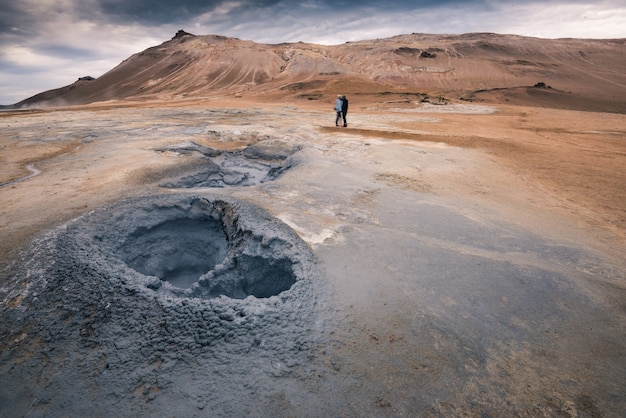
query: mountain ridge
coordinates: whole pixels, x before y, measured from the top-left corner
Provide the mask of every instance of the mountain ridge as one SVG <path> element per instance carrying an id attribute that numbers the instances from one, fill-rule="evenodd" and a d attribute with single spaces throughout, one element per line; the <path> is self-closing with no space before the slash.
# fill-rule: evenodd
<path id="1" fill-rule="evenodd" d="M 293 43 L 265 44 L 217 35 L 194 35 L 181 30 L 171 39 L 132 55 L 100 77 L 91 81 L 80 80 L 72 85 L 42 93 L 17 103 L 11 107 L 81 105 L 105 101 L 174 100 L 192 97 L 243 97 L 266 101 L 305 100 L 327 99 L 339 93 L 348 94 L 417 93 L 457 100 L 497 101 L 502 99 L 502 89 L 532 88 L 538 83 L 549 85 L 562 94 L 557 102 L 563 104 L 569 95 L 581 103 L 588 98 L 601 111 L 626 112 L 626 78 L 623 73 L 626 63 L 626 39 L 547 39 L 489 33 L 448 34 L 438 35 L 416 33 L 328 46 L 301 42 Z M 509 94 L 505 101 L 515 103 L 515 95 Z"/>

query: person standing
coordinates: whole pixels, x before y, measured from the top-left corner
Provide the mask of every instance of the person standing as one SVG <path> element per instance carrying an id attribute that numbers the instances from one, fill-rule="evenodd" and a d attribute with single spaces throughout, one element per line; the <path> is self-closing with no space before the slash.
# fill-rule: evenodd
<path id="1" fill-rule="evenodd" d="M 342 112 L 343 104 L 342 95 L 338 95 L 336 101 L 335 107 L 334 109 L 336 112 L 336 126 L 339 126 L 339 121 L 341 120 L 342 116 Z"/>
<path id="2" fill-rule="evenodd" d="M 348 111 L 348 100 L 346 96 L 344 94 L 342 97 L 342 107 L 341 107 L 343 119 L 343 127 L 347 127 L 347 119 L 346 119 Z"/>

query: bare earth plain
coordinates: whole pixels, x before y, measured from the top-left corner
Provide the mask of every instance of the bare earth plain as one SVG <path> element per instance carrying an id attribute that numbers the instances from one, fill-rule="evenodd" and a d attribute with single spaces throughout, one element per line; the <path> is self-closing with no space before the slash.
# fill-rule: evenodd
<path id="1" fill-rule="evenodd" d="M 355 94 L 350 99 L 347 129 L 334 127 L 333 99 L 276 103 L 253 99 L 148 101 L 0 113 L 0 245 L 2 338 L 0 344 L 0 416 L 356 416 L 510 416 L 619 417 L 626 409 L 626 122 L 625 114 L 466 102 L 437 105 Z M 100 240 L 130 252 L 152 245 L 135 239 L 140 229 L 132 218 L 169 205 L 151 201 L 154 196 L 178 200 L 183 208 L 193 198 L 228 199 L 261 209 L 304 242 L 316 261 L 301 272 L 292 288 L 268 297 L 206 298 L 176 293 L 139 277 L 135 282 L 107 265 L 113 259 L 90 249 Z M 248 184 L 228 182 L 234 171 L 248 169 L 254 161 L 279 173 Z M 210 160 L 227 167 L 212 174 L 218 183 L 190 181 Z M 230 155 L 222 161 L 208 155 L 206 149 Z M 175 228 L 164 237 L 178 244 Z M 272 247 L 272 239 L 261 240 L 259 246 Z"/>

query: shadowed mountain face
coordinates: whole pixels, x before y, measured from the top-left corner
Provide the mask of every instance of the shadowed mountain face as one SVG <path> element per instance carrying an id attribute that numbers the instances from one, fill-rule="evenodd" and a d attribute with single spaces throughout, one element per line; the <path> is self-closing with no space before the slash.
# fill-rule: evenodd
<path id="1" fill-rule="evenodd" d="M 458 35 L 414 34 L 328 46 L 300 43 L 270 45 L 213 35 L 196 36 L 181 31 L 171 40 L 132 56 L 96 80 L 80 80 L 70 86 L 36 95 L 19 103 L 15 107 L 34 105 L 77 105 L 110 100 L 169 100 L 186 97 L 245 97 L 273 101 L 300 99 L 317 100 L 339 93 L 353 94 L 417 93 L 454 99 L 517 102 L 523 103 L 536 95 L 531 89 L 538 84 L 546 91 L 541 92 L 542 107 L 572 102 L 574 108 L 590 103 L 590 108 L 621 113 L 626 111 L 625 39 L 605 40 L 562 39 L 553 40 L 486 33 Z"/>

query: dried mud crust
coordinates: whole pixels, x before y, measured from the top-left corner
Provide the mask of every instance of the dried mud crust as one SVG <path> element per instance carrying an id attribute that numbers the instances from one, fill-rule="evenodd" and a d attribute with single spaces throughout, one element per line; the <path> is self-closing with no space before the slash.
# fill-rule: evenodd
<path id="1" fill-rule="evenodd" d="M 169 188 L 197 188 L 202 187 L 219 188 L 239 186 L 250 186 L 274 180 L 292 167 L 293 162 L 289 157 L 301 149 L 301 145 L 293 145 L 278 141 L 265 140 L 255 144 L 249 145 L 242 150 L 232 151 L 225 151 L 205 146 L 192 142 L 188 142 L 155 149 L 156 152 L 171 152 L 181 155 L 190 155 L 201 160 L 202 164 L 192 165 L 185 171 L 168 179 L 160 185 Z"/>
<path id="2" fill-rule="evenodd" d="M 298 368 L 311 354 L 320 328 L 319 307 L 321 289 L 316 260 L 304 242 L 284 224 L 257 207 L 231 198 L 209 196 L 168 195 L 131 199 L 84 215 L 39 238 L 23 255 L 21 266 L 0 293 L 5 304 L 1 326 L 0 405 L 12 404 L 11 413 L 23 413 L 31 401 L 30 413 L 59 412 L 67 401 L 77 410 L 101 410 L 104 404 L 118 403 L 132 405 L 148 396 L 152 402 L 160 393 L 178 392 L 216 399 L 230 398 L 211 386 L 221 378 L 225 386 L 248 384 L 251 376 L 292 376 L 304 372 Z M 66 390 L 68 384 L 80 380 L 83 393 L 97 392 L 98 406 L 90 395 L 79 401 Z M 191 403 L 191 412 L 201 406 Z"/>

